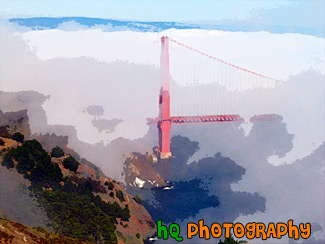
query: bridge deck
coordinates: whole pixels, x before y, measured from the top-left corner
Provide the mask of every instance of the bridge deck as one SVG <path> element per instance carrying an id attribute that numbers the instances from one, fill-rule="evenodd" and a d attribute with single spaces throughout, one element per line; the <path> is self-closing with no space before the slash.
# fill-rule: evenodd
<path id="1" fill-rule="evenodd" d="M 245 120 L 238 115 L 207 115 L 205 116 L 181 116 L 171 117 L 168 119 L 163 120 L 166 121 L 171 121 L 171 123 L 175 124 L 204 123 L 213 123 L 232 122 L 241 122 Z M 156 124 L 163 119 L 157 118 L 154 119 L 147 119 L 149 125 L 150 124 Z"/>

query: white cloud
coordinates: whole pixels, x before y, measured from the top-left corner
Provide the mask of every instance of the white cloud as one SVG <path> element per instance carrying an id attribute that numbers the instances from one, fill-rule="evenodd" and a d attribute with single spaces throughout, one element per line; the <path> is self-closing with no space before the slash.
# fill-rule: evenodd
<path id="1" fill-rule="evenodd" d="M 142 137 L 147 130 L 145 122 L 146 117 L 155 117 L 158 112 L 157 99 L 159 87 L 158 71 L 160 52 L 160 43 L 152 43 L 163 35 L 166 35 L 212 55 L 240 66 L 269 76 L 284 80 L 312 68 L 324 74 L 324 39 L 300 34 L 272 34 L 265 32 L 252 33 L 199 30 L 171 30 L 161 33 L 145 33 L 128 31 L 118 32 L 104 32 L 99 28 L 83 30 L 71 22 L 69 28 L 77 28 L 77 31 L 47 30 L 16 33 L 17 37 L 7 36 L 2 37 L 4 47 L 2 55 L 2 80 L 1 89 L 9 91 L 28 90 L 37 90 L 52 97 L 43 105 L 47 112 L 48 123 L 72 125 L 76 127 L 79 139 L 92 143 L 101 141 L 108 142 L 120 136 L 132 139 Z M 246 92 L 242 97 L 242 106 L 233 110 L 246 118 L 259 113 L 277 113 L 282 115 L 290 133 L 295 134 L 294 149 L 283 158 L 276 156 L 270 157 L 270 162 L 277 164 L 293 161 L 307 155 L 324 141 L 324 120 L 322 103 L 324 99 L 321 95 L 314 96 L 311 92 L 299 97 L 295 94 L 303 94 L 310 81 L 304 80 L 294 85 L 280 87 L 259 92 Z M 118 125 L 115 132 L 111 134 L 100 133 L 92 125 L 90 116 L 81 111 L 92 103 L 105 106 L 107 119 L 120 118 L 125 121 Z M 178 59 L 178 65 L 189 61 L 185 51 L 171 43 L 171 73 L 176 79 L 181 74 L 174 67 L 172 61 Z M 18 40 L 21 35 L 31 48 L 35 51 L 37 58 L 31 53 L 26 53 L 24 44 Z M 325 88 L 321 81 L 316 83 L 315 92 L 320 91 Z M 205 88 L 207 95 L 219 87 L 214 86 Z M 114 103 L 117 95 L 121 98 L 119 104 Z M 143 72 L 139 73 L 136 67 L 143 67 Z M 188 90 L 195 94 L 196 87 Z M 201 112 L 224 112 L 222 110 Z M 185 52 L 186 56 L 176 56 Z M 187 102 L 194 97 L 186 97 Z M 311 121 L 305 118 L 318 118 Z M 224 95 L 228 99 L 229 93 Z M 123 72 L 126 67 L 129 71 Z M 129 102 L 132 100 L 140 103 Z"/>
<path id="2" fill-rule="evenodd" d="M 231 32 L 200 30 L 178 30 L 172 29 L 162 33 L 142 33 L 129 31 L 117 32 L 104 32 L 100 29 L 81 30 L 80 28 L 76 31 L 48 30 L 27 32 L 21 35 L 36 52 L 38 58 L 42 60 L 49 60 L 57 58 L 77 58 L 81 56 L 93 58 L 101 62 L 115 62 L 119 60 L 142 65 L 147 64 L 159 67 L 160 43 L 152 43 L 162 36 L 166 35 L 219 58 L 256 72 L 285 81 L 290 77 L 310 69 L 315 70 L 324 74 L 324 39 L 300 34 L 272 34 L 265 32 L 248 33 L 240 32 Z M 306 101 L 295 97 L 289 93 L 288 99 L 273 101 L 278 95 L 278 90 L 270 90 L 264 92 L 248 93 L 243 95 L 243 106 L 234 108 L 234 113 L 238 113 L 246 118 L 259 113 L 278 113 L 284 116 L 284 120 L 288 125 L 288 130 L 295 135 L 294 143 L 295 149 L 284 158 L 280 159 L 276 156 L 269 158 L 273 164 L 280 164 L 284 162 L 290 162 L 307 155 L 314 149 L 320 145 L 324 139 L 322 135 L 324 119 L 322 117 L 324 110 L 318 106 L 322 98 L 309 95 L 309 107 L 305 107 Z M 55 93 L 49 101 L 43 106 L 47 109 L 49 123 L 73 124 L 77 126 L 79 135 L 83 140 L 96 140 L 100 137 L 90 136 L 95 132 L 90 130 L 85 134 L 87 126 L 92 126 L 90 122 L 77 125 L 73 118 L 67 121 L 66 115 L 58 116 L 55 110 L 51 111 L 50 107 L 54 107 L 58 102 L 67 98 L 67 90 L 60 93 Z M 188 51 L 170 44 L 171 72 L 172 76 L 177 78 L 180 74 L 175 67 L 181 63 L 187 63 L 189 58 L 197 57 L 188 55 Z M 130 137 L 131 133 L 125 128 L 131 128 L 133 123 L 124 118 L 125 122 L 117 127 L 116 135 Z M 74 102 L 76 98 L 71 96 L 71 111 L 81 111 L 76 106 L 80 107 L 83 102 L 85 106 L 89 103 L 91 99 L 82 101 L 78 104 Z M 101 99 L 100 90 L 90 89 L 96 101 L 104 104 L 108 101 Z M 89 90 L 88 85 L 92 86 L 93 82 L 87 78 L 83 82 L 85 90 L 80 90 L 79 94 Z M 142 133 L 147 132 L 143 119 L 138 125 Z M 316 125 L 302 117 L 312 118 L 319 114 Z M 297 93 L 304 91 L 304 83 L 297 86 Z M 50 89 L 41 90 L 48 94 L 53 93 L 53 83 Z M 85 121 L 85 115 L 75 117 L 79 117 L 78 121 Z M 126 117 L 117 112 L 115 116 Z M 159 84 L 159 80 L 152 80 L 153 83 Z M 173 66 L 173 59 L 179 62 Z M 152 93 L 154 99 L 158 91 Z M 290 100 L 295 99 L 296 103 L 292 104 Z M 305 108 L 303 114 L 299 109 Z M 126 91 L 119 90 L 121 95 Z M 139 132 L 135 137 L 142 136 Z M 67 78 L 61 78 L 64 83 Z M 226 92 L 223 96 L 230 96 Z M 154 116 L 155 111 L 149 115 Z M 320 90 L 322 85 L 318 83 Z M 15 87 L 21 87 L 19 83 Z M 212 66 L 211 71 L 216 67 Z M 79 82 L 75 81 L 74 86 Z M 256 99 L 251 99 L 254 95 Z M 305 128 L 308 132 L 300 128 Z M 146 116 L 137 116 L 142 118 Z M 268 99 L 264 99 L 265 95 Z"/>
<path id="3" fill-rule="evenodd" d="M 170 30 L 164 33 L 114 32 L 103 32 L 99 29 L 81 30 L 67 32 L 60 30 L 32 31 L 21 34 L 12 35 L 11 30 L 1 28 L 1 90 L 8 91 L 35 90 L 50 96 L 43 107 L 46 111 L 48 124 L 74 125 L 80 140 L 93 144 L 100 142 L 109 142 L 119 137 L 123 137 L 132 139 L 142 137 L 147 131 L 146 118 L 156 116 L 158 112 L 159 71 L 158 67 L 160 50 L 159 44 L 153 45 L 154 41 L 164 34 L 225 60 L 258 72 L 288 81 L 274 88 L 247 92 L 243 99 L 245 105 L 239 109 L 242 114 L 249 116 L 256 112 L 261 113 L 275 112 L 283 116 L 289 132 L 295 135 L 293 149 L 284 159 L 270 158 L 272 164 L 290 163 L 309 154 L 324 141 L 324 76 L 315 72 L 304 72 L 313 68 L 324 74 L 324 39 L 296 34 L 272 34 L 264 32 L 252 33 L 193 30 Z M 274 198 L 272 189 L 268 188 L 264 175 L 270 180 L 278 183 L 273 185 L 285 197 L 289 188 L 280 188 L 278 181 L 286 178 L 278 177 L 278 172 L 287 172 L 291 177 L 283 184 L 291 184 L 304 170 L 298 170 L 292 173 L 280 169 L 264 162 L 267 166 L 247 171 L 247 175 L 233 189 L 260 193 L 267 197 L 267 210 L 265 214 L 257 214 L 253 217 L 260 221 L 278 215 L 277 207 L 282 205 L 286 207 L 281 213 L 289 212 L 283 217 L 288 218 L 299 211 L 304 212 L 311 198 L 296 207 L 291 209 L 284 197 L 285 204 L 278 204 Z M 83 112 L 84 108 L 94 104 L 103 106 L 105 110 L 103 117 L 107 119 L 119 118 L 124 121 L 117 126 L 115 132 L 110 134 L 100 133 L 92 124 L 93 117 Z M 321 197 L 318 186 L 324 182 L 319 173 L 311 172 L 303 176 L 300 184 L 305 183 L 303 190 L 308 192 L 307 196 Z M 317 208 L 311 209 L 304 215 L 298 216 L 302 222 L 307 215 L 314 221 L 320 221 L 320 213 L 323 209 L 321 205 Z M 248 166 L 249 161 L 243 163 L 225 144 L 223 153 L 236 161 L 239 165 Z M 202 155 L 216 153 L 215 147 L 209 150 L 207 145 L 212 143 L 207 141 L 200 144 Z M 299 197 L 297 201 L 302 201 L 305 195 L 293 186 L 292 194 Z M 254 102 L 256 91 L 267 102 L 263 104 Z M 32 132 L 44 132 L 35 124 L 31 124 Z M 113 162 L 103 166 L 108 174 Z M 35 52 L 27 49 L 22 37 Z M 114 162 L 114 168 L 122 169 L 121 165 Z M 12 107 L 6 107 L 7 111 L 16 110 Z M 244 222 L 249 217 L 241 217 Z"/>

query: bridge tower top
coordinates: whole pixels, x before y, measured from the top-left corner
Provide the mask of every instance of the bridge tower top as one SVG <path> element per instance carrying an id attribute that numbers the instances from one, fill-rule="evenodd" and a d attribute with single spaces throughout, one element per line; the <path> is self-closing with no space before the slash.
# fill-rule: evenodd
<path id="1" fill-rule="evenodd" d="M 161 54 L 160 65 L 162 74 L 162 79 L 163 91 L 165 91 L 169 92 L 170 90 L 170 81 L 169 62 L 169 38 L 166 36 L 162 36 L 161 39 Z"/>

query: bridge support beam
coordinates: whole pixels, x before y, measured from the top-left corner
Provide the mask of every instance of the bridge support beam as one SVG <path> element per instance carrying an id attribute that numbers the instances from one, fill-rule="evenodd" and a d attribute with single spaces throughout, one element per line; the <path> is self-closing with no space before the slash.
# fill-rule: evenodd
<path id="1" fill-rule="evenodd" d="M 160 121 L 158 122 L 159 140 L 159 144 L 160 158 L 162 159 L 166 159 L 171 157 L 172 155 L 170 149 L 170 139 L 171 121 L 169 120 L 165 121 Z"/>
<path id="2" fill-rule="evenodd" d="M 170 81 L 169 64 L 169 41 L 168 37 L 163 36 L 161 39 L 161 51 L 160 64 L 161 74 L 162 88 L 160 92 L 159 103 L 159 117 L 160 119 L 158 123 L 159 137 L 159 146 L 158 148 L 160 152 L 160 158 L 164 159 L 169 158 L 172 156 L 170 149 L 170 132 L 171 128 L 170 105 L 170 98 L 169 85 Z"/>

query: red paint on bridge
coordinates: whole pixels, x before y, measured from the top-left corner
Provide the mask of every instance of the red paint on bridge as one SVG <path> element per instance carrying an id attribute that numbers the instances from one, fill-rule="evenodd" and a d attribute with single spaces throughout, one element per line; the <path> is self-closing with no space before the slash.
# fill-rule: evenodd
<path id="1" fill-rule="evenodd" d="M 148 124 L 157 124 L 159 132 L 159 140 L 158 147 L 160 154 L 160 158 L 164 159 L 169 158 L 172 156 L 170 149 L 170 133 L 172 124 L 181 124 L 204 123 L 213 123 L 236 122 L 242 122 L 245 120 L 238 115 L 212 115 L 190 116 L 178 116 L 170 117 L 170 83 L 169 60 L 169 40 L 178 45 L 215 61 L 231 67 L 246 74 L 252 75 L 255 77 L 263 78 L 266 80 L 271 80 L 276 82 L 277 80 L 252 71 L 240 67 L 202 52 L 196 49 L 163 35 L 161 39 L 161 47 L 160 66 L 162 86 L 159 96 L 159 114 L 158 118 L 152 119 L 147 119 Z M 259 116 L 255 116 L 251 118 L 251 122 L 276 120 L 280 118 L 274 115 L 261 115 Z"/>
<path id="2" fill-rule="evenodd" d="M 161 39 L 161 52 L 160 63 L 161 77 L 163 85 L 160 91 L 159 98 L 159 117 L 155 119 L 148 119 L 148 124 L 157 124 L 159 132 L 159 140 L 158 147 L 160 154 L 160 158 L 164 159 L 169 158 L 172 156 L 170 148 L 170 132 L 172 124 L 207 123 L 216 123 L 242 121 L 244 120 L 238 115 L 217 115 L 195 116 L 182 116 L 170 117 L 170 92 L 169 87 L 170 83 L 169 62 L 169 38 L 164 36 Z"/>

